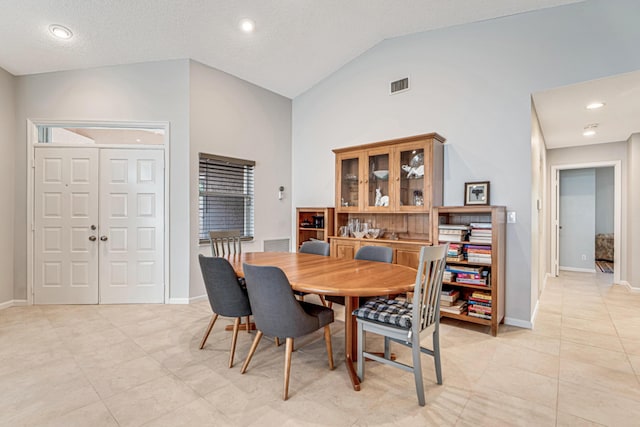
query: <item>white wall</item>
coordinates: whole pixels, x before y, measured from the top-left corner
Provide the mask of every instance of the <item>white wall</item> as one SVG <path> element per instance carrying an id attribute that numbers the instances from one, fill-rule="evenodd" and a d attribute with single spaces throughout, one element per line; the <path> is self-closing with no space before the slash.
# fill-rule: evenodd
<path id="1" fill-rule="evenodd" d="M 640 263 L 638 257 L 640 254 L 640 197 L 638 197 L 638 188 L 640 188 L 640 133 L 636 133 L 631 136 L 628 141 L 628 161 L 629 169 L 628 181 L 622 181 L 628 183 L 629 204 L 627 213 L 628 223 L 628 243 L 623 242 L 623 248 L 627 247 L 628 265 L 628 273 L 625 277 L 631 286 L 640 289 Z"/>
<path id="2" fill-rule="evenodd" d="M 0 206 L 0 307 L 14 299 L 13 283 L 14 257 L 13 247 L 14 243 L 14 158 L 16 129 L 15 110 L 15 78 L 0 67 L 0 153 L 0 198 L 2 202 Z"/>
<path id="3" fill-rule="evenodd" d="M 190 157 L 191 177 L 190 196 L 191 240 L 196 243 L 191 246 L 191 276 L 190 297 L 205 295 L 198 260 L 198 253 L 210 255 L 209 245 L 198 248 L 198 152 L 204 152 L 219 155 L 256 161 L 255 174 L 255 236 L 253 242 L 243 242 L 243 251 L 261 251 L 264 239 L 281 238 L 291 238 L 292 209 L 291 198 L 287 196 L 278 200 L 278 188 L 284 185 L 286 196 L 291 192 L 291 100 L 210 67 L 191 60 L 190 71 Z"/>
<path id="4" fill-rule="evenodd" d="M 506 318 L 526 322 L 531 319 L 531 137 L 530 94 L 545 89 L 639 69 L 640 59 L 637 50 L 640 29 L 634 17 L 640 16 L 640 2 L 633 0 L 590 0 L 585 2 L 383 41 L 293 101 L 293 159 L 294 205 L 333 205 L 334 185 L 333 148 L 434 131 L 446 137 L 444 199 L 446 205 L 462 205 L 464 182 L 487 180 L 491 181 L 491 202 L 517 212 L 518 223 L 507 226 Z M 388 87 L 391 80 L 409 75 L 412 88 L 406 93 L 388 96 Z M 310 180 L 309 170 L 318 171 Z"/>
<path id="5" fill-rule="evenodd" d="M 614 167 L 595 168 L 596 180 L 596 234 L 607 234 L 614 233 Z"/>
<path id="6" fill-rule="evenodd" d="M 15 259 L 15 281 L 14 294 L 16 299 L 27 299 L 26 246 L 28 235 L 26 228 L 27 204 L 27 149 L 26 120 L 30 119 L 108 121 L 154 121 L 170 123 L 170 227 L 170 298 L 189 298 L 189 226 L 190 216 L 188 191 L 189 185 L 189 60 L 176 60 L 34 75 L 19 77 L 17 93 L 17 115 L 18 131 L 12 160 L 15 164 L 15 229 L 16 235 L 14 247 Z"/>
<path id="7" fill-rule="evenodd" d="M 596 204 L 596 177 L 594 168 L 583 168 L 581 169 L 560 170 L 559 182 L 559 215 L 561 228 L 559 234 L 559 263 L 560 269 L 594 271 Z"/>

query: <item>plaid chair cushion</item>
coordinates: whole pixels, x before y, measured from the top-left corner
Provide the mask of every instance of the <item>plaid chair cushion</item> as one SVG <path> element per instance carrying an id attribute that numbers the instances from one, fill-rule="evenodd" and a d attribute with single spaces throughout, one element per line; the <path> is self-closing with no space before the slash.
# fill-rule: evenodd
<path id="1" fill-rule="evenodd" d="M 354 311 L 353 315 L 360 319 L 370 320 L 395 326 L 405 329 L 411 329 L 412 308 L 412 304 L 402 300 L 391 300 L 378 297 L 368 301 L 362 306 Z"/>

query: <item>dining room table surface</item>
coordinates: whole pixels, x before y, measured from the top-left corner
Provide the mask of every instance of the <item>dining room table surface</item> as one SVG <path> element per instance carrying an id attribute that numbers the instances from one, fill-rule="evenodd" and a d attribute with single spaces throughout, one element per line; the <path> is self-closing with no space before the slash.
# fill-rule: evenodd
<path id="1" fill-rule="evenodd" d="M 399 294 L 413 290 L 416 277 L 416 270 L 410 267 L 396 264 L 321 256 L 312 254 L 285 252 L 246 252 L 246 253 L 225 256 L 239 276 L 244 277 L 242 267 L 244 263 L 263 266 L 276 266 L 283 270 L 294 290 L 312 294 L 341 296 L 345 296 L 345 364 L 354 389 L 360 391 L 360 383 L 353 365 L 357 358 L 356 319 L 352 314 L 353 310 L 359 306 L 359 298 Z"/>

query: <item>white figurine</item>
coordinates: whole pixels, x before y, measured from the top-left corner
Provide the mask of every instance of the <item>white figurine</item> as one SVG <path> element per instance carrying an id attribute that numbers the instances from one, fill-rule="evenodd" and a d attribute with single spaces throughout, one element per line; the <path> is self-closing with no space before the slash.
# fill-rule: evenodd
<path id="1" fill-rule="evenodd" d="M 408 173 L 406 178 L 411 178 L 409 177 L 414 176 L 417 178 L 423 177 L 424 175 L 424 165 L 421 165 L 417 167 L 411 167 L 408 165 L 402 165 L 402 169 L 406 172 Z"/>
<path id="2" fill-rule="evenodd" d="M 382 196 L 381 190 L 380 188 L 376 188 L 376 196 L 374 206 L 378 207 L 379 206 L 386 207 L 384 206 L 389 206 L 389 196 Z"/>
<path id="3" fill-rule="evenodd" d="M 382 197 L 381 190 L 380 188 L 376 188 L 376 194 L 375 201 L 374 205 L 377 207 L 378 206 L 382 206 L 381 201 Z"/>

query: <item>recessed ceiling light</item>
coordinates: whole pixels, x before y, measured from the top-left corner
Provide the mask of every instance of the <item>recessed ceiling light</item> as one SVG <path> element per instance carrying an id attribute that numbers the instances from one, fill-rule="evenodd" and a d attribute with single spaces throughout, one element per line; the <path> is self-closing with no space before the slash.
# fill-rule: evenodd
<path id="1" fill-rule="evenodd" d="M 586 106 L 587 109 L 592 110 L 602 108 L 605 104 L 606 103 L 600 102 L 592 102 Z"/>
<path id="2" fill-rule="evenodd" d="M 255 29 L 255 23 L 252 19 L 245 18 L 240 21 L 239 26 L 242 31 L 246 33 L 252 33 Z"/>
<path id="3" fill-rule="evenodd" d="M 49 30 L 56 38 L 63 39 L 68 39 L 72 37 L 73 35 L 72 31 L 66 27 L 61 25 L 55 24 L 49 26 Z"/>

